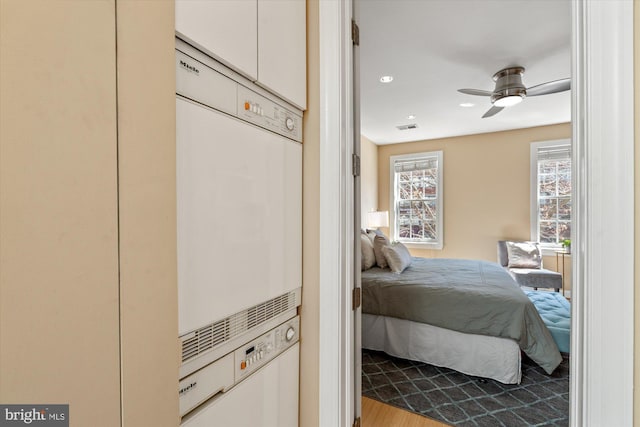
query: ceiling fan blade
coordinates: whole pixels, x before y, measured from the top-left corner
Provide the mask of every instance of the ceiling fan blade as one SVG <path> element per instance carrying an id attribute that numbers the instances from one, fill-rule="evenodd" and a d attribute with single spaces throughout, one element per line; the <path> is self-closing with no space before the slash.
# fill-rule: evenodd
<path id="1" fill-rule="evenodd" d="M 496 114 L 504 109 L 504 107 L 500 107 L 492 106 L 482 117 L 482 118 L 486 118 L 494 116 Z"/>
<path id="2" fill-rule="evenodd" d="M 526 89 L 527 96 L 536 96 L 555 93 L 565 91 L 571 89 L 571 78 L 566 78 L 544 83 Z"/>
<path id="3" fill-rule="evenodd" d="M 491 96 L 493 92 L 483 90 L 473 89 L 458 89 L 459 92 L 466 94 L 480 96 Z"/>

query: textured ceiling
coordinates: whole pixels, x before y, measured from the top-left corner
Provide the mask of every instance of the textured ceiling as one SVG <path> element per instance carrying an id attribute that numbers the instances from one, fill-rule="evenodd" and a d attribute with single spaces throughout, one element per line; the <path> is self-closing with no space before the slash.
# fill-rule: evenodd
<path id="1" fill-rule="evenodd" d="M 385 144 L 481 133 L 559 123 L 570 121 L 571 91 L 527 98 L 520 104 L 505 109 L 493 117 L 484 119 L 480 118 L 491 106 L 489 98 L 467 95 L 457 92 L 460 87 L 493 91 L 493 74 L 503 68 L 516 65 L 526 67 L 522 82 L 529 87 L 549 81 L 570 77 L 571 66 L 571 0 L 360 0 L 358 15 L 360 38 L 361 131 L 364 136 L 378 144 Z M 395 79 L 387 85 L 379 82 L 382 75 L 392 75 Z M 395 127 L 416 123 L 416 129 L 401 131 Z M 474 107 L 462 108 L 459 103 L 474 102 Z M 407 119 L 410 114 L 416 115 L 416 119 Z"/>

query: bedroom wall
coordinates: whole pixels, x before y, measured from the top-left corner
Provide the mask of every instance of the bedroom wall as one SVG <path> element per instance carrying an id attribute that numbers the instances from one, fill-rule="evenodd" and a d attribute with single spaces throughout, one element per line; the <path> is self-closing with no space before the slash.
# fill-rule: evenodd
<path id="1" fill-rule="evenodd" d="M 363 136 L 361 138 L 361 226 L 366 228 L 366 216 L 367 212 L 376 211 L 378 208 L 378 146 Z"/>
<path id="2" fill-rule="evenodd" d="M 389 158 L 393 155 L 438 150 L 443 150 L 444 166 L 444 248 L 440 250 L 410 250 L 416 256 L 442 258 L 472 258 L 496 261 L 496 241 L 504 239 L 530 240 L 530 142 L 570 138 L 572 129 L 569 123 L 554 125 L 491 133 L 378 146 L 378 200 L 380 209 L 389 210 Z M 545 256 L 544 263 L 545 267 L 556 270 L 556 256 Z M 570 283 L 570 266 L 567 258 L 567 277 L 566 284 Z"/>

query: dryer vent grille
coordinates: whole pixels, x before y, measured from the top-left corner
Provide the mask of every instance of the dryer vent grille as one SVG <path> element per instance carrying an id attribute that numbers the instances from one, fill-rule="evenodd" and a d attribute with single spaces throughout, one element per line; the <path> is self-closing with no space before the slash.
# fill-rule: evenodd
<path id="1" fill-rule="evenodd" d="M 239 336 L 248 331 L 266 322 L 291 309 L 296 307 L 296 296 L 295 292 L 290 292 L 237 313 L 233 315 L 208 325 L 181 337 L 182 345 L 182 361 L 183 363 L 196 357 L 213 348 Z"/>

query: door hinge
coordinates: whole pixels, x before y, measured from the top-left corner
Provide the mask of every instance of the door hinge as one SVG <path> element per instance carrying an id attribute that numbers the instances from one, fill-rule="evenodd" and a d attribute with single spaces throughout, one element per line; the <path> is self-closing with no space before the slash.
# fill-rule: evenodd
<path id="1" fill-rule="evenodd" d="M 361 427 L 361 419 L 362 418 L 358 417 L 354 420 L 352 427 Z"/>
<path id="2" fill-rule="evenodd" d="M 360 176 L 360 158 L 357 154 L 353 154 L 352 157 L 352 173 L 354 177 Z"/>
<path id="3" fill-rule="evenodd" d="M 361 287 L 357 287 L 353 289 L 352 294 L 352 309 L 354 310 L 358 309 L 361 305 Z"/>
<path id="4" fill-rule="evenodd" d="M 355 21 L 356 20 L 352 20 L 352 41 L 354 45 L 359 46 L 359 28 Z"/>

